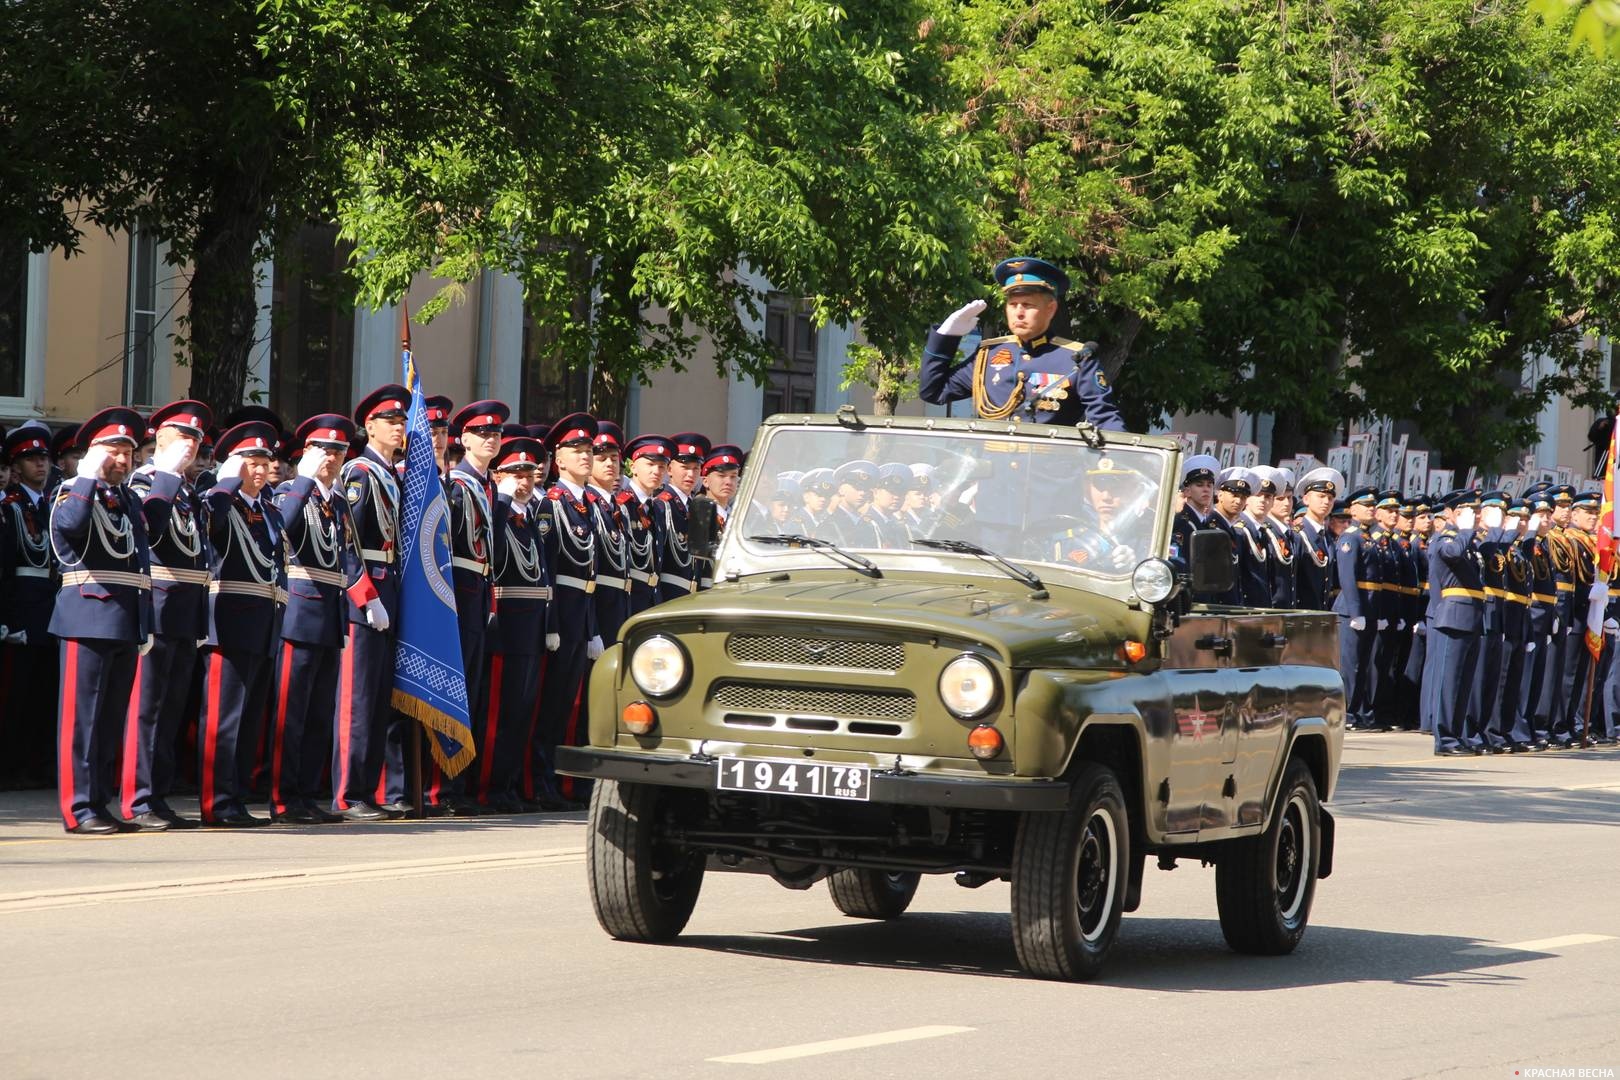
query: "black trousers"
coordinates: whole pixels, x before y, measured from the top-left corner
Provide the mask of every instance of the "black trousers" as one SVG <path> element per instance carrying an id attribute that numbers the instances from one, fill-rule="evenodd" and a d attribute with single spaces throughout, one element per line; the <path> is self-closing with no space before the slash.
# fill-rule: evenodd
<path id="1" fill-rule="evenodd" d="M 258 747 L 259 731 L 271 683 L 274 657 L 254 651 L 205 647 L 201 658 L 204 666 L 204 691 L 199 723 L 199 799 L 203 822 L 212 822 L 228 812 L 246 812 Z"/>
<path id="2" fill-rule="evenodd" d="M 374 801 L 384 760 L 384 738 L 394 714 L 391 703 L 394 637 L 351 621 L 347 646 L 341 654 L 336 727 L 333 751 L 333 810 L 343 810 L 354 804 Z"/>
<path id="3" fill-rule="evenodd" d="M 490 657 L 483 704 L 474 724 L 478 756 L 472 769 L 478 774 L 476 788 L 478 803 L 486 805 L 497 798 L 516 796 L 524 762 L 524 753 L 530 742 L 537 714 L 542 673 L 546 665 L 546 655 L 509 655 L 497 653 Z"/>
<path id="4" fill-rule="evenodd" d="M 322 773 L 329 758 L 337 705 L 337 688 L 344 649 L 283 640 L 275 682 L 276 696 L 270 756 L 270 807 L 278 815 L 299 804 L 313 802 L 319 792 Z"/>
<path id="5" fill-rule="evenodd" d="M 544 793 L 561 795 L 561 788 L 555 770 L 555 750 L 560 745 L 567 745 L 569 726 L 574 722 L 584 677 L 590 665 L 587 655 L 587 640 L 564 634 L 560 649 L 549 654 L 545 675 L 540 690 L 539 712 L 535 738 L 531 741 L 529 762 L 524 793 L 532 798 Z"/>
<path id="6" fill-rule="evenodd" d="M 87 639 L 62 639 L 59 646 L 61 678 L 57 728 L 57 769 L 59 806 L 65 828 L 72 828 L 93 816 L 110 817 L 107 804 L 116 795 L 114 768 L 134 678 L 138 649 L 134 642 Z"/>
<path id="7" fill-rule="evenodd" d="M 177 745 L 185 719 L 185 708 L 198 651 L 194 637 L 161 635 L 154 637 L 152 649 L 137 661 L 135 687 L 125 724 L 121 786 L 121 811 L 126 818 L 158 809 L 166 809 L 177 772 Z"/>

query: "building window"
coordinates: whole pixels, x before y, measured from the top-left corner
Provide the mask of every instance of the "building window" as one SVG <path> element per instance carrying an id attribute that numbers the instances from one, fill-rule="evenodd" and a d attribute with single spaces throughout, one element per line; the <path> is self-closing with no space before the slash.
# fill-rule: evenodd
<path id="1" fill-rule="evenodd" d="M 540 324 L 526 303 L 523 316 L 520 418 L 525 423 L 552 422 L 573 412 L 587 409 L 589 405 L 589 372 L 583 368 L 569 366 L 557 344 L 556 330 Z"/>
<path id="2" fill-rule="evenodd" d="M 783 413 L 815 413 L 818 332 L 812 320 L 808 304 L 781 293 L 771 293 L 768 299 L 765 328 L 768 341 L 775 347 L 779 361 L 769 369 L 763 395 L 763 416 Z"/>
<path id="3" fill-rule="evenodd" d="M 26 342 L 28 283 L 30 258 L 26 247 L 21 244 L 0 246 L 0 398 L 22 398 L 26 392 Z"/>
<path id="4" fill-rule="evenodd" d="M 154 383 L 157 347 L 157 329 L 161 317 L 157 307 L 160 258 L 158 239 L 150 230 L 137 228 L 131 236 L 127 299 L 125 347 L 125 402 L 136 405 L 150 405 L 156 402 Z"/>
<path id="5" fill-rule="evenodd" d="M 336 225 L 313 225 L 302 228 L 275 258 L 272 292 L 269 406 L 291 427 L 312 415 L 325 412 L 349 413 L 354 362 L 354 313 L 343 273 L 354 246 L 338 239 Z"/>

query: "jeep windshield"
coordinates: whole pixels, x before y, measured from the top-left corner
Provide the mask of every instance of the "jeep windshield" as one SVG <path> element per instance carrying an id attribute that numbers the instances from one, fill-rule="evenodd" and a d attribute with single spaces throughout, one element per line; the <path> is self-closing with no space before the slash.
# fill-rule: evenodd
<path id="1" fill-rule="evenodd" d="M 966 431 L 959 428 L 870 428 L 854 431 L 840 426 L 768 427 L 745 472 L 743 520 L 727 524 L 728 537 L 754 561 L 783 556 L 790 549 L 761 539 L 766 535 L 800 535 L 821 540 L 887 567 L 914 558 L 940 558 L 945 544 L 916 541 L 946 541 L 979 548 L 1035 570 L 1047 565 L 1115 578 L 1128 577 L 1138 561 L 1155 553 L 1164 499 L 1163 482 L 1171 452 L 1159 447 L 1090 445 L 1075 438 Z"/>

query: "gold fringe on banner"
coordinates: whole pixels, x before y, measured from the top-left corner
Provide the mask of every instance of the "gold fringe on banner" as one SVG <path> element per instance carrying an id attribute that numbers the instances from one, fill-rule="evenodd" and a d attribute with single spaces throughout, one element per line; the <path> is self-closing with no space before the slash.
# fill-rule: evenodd
<path id="1" fill-rule="evenodd" d="M 464 770 L 476 756 L 470 726 L 461 725 L 447 714 L 405 691 L 396 688 L 392 692 L 393 707 L 417 720 L 431 733 L 442 734 L 459 742 L 462 748 L 453 758 L 447 757 L 438 738 L 429 738 L 428 743 L 434 759 L 447 776 L 454 777 Z"/>

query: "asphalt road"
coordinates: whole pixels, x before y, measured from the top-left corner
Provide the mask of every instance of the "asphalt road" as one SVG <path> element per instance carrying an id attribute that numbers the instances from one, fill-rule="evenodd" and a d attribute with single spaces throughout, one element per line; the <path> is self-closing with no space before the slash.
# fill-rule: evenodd
<path id="1" fill-rule="evenodd" d="M 926 879 L 910 914 L 890 925 L 852 921 L 837 914 L 823 887 L 797 894 L 754 876 L 710 875 L 688 933 L 674 946 L 616 944 L 595 927 L 583 874 L 584 815 L 82 838 L 62 835 L 45 794 L 0 794 L 0 1077 L 273 1077 L 933 1077 L 1506 1077 L 1620 1074 L 1620 750 L 1468 759 L 1434 759 L 1420 736 L 1350 735 L 1336 810 L 1340 823 L 1336 874 L 1319 886 L 1311 928 L 1294 956 L 1255 960 L 1226 950 L 1215 917 L 1213 870 L 1149 871 L 1141 910 L 1129 916 L 1102 983 L 1072 986 L 1024 978 L 1015 966 L 1003 883 L 965 891 L 946 879 Z"/>

